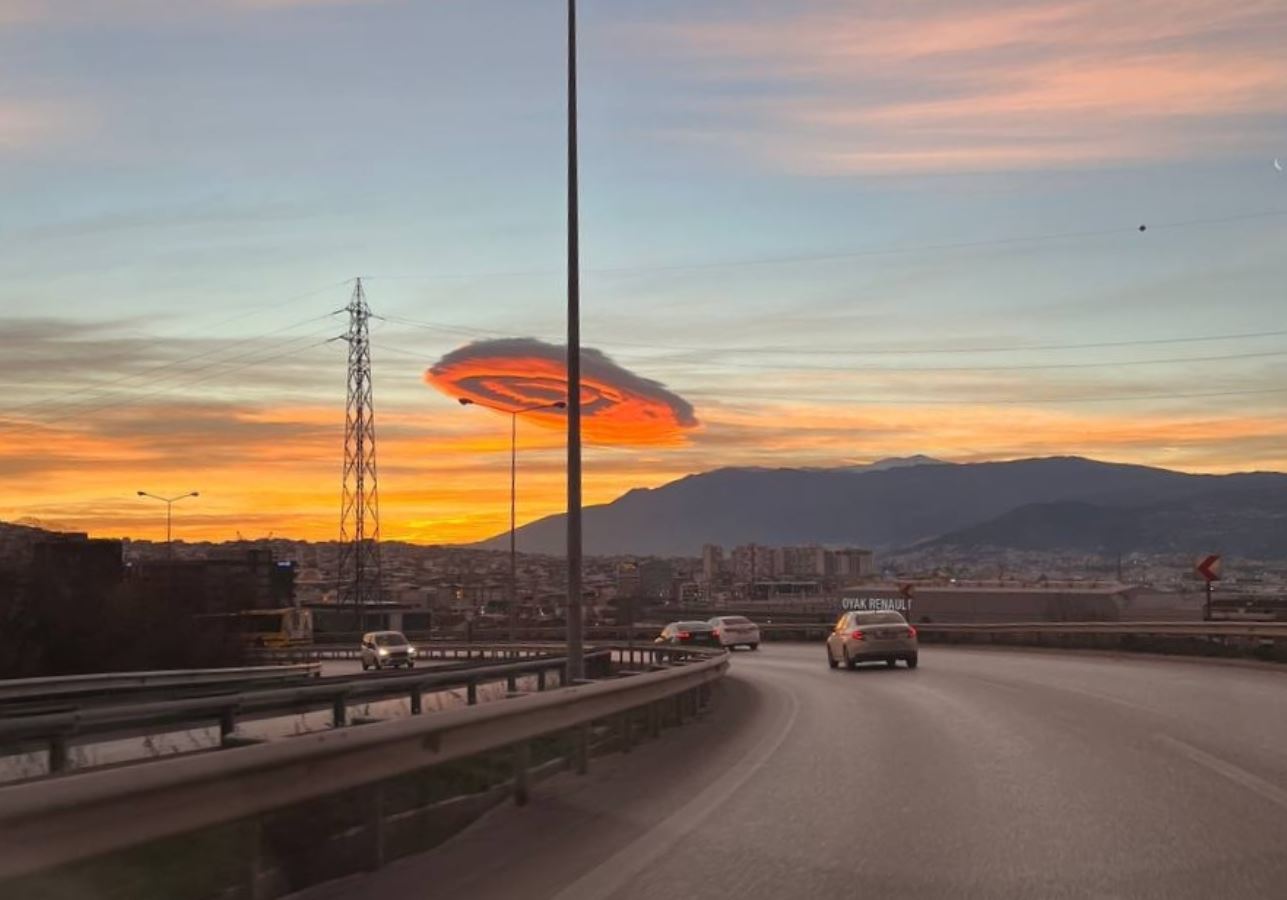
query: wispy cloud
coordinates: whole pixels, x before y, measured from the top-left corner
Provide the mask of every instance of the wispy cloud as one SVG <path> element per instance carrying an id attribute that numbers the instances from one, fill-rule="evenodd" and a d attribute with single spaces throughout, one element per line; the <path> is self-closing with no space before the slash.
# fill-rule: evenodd
<path id="1" fill-rule="evenodd" d="M 1129 4 L 1089 1 L 1039 5 L 867 4 L 805 3 L 775 18 L 661 27 L 648 32 L 687 51 L 719 88 L 712 121 L 728 141 L 797 169 L 818 172 L 1014 169 L 1210 155 L 1229 151 L 1238 139 L 1264 133 L 1259 117 L 1287 111 L 1287 61 L 1280 49 L 1287 36 L 1287 13 L 1280 3 L 1246 0 L 1220 4 L 1150 0 Z"/>
<path id="2" fill-rule="evenodd" d="M 69 105 L 35 100 L 11 101 L 0 99 L 0 155 L 10 155 L 34 150 L 41 147 L 67 140 L 83 132 L 91 126 L 91 116 L 85 115 Z"/>

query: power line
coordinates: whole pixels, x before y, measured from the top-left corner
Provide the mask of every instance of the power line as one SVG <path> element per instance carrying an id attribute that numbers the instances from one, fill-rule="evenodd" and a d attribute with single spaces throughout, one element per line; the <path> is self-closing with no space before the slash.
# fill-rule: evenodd
<path id="1" fill-rule="evenodd" d="M 716 348 L 628 342 L 612 340 L 594 342 L 606 347 L 626 347 L 664 351 L 706 353 L 789 354 L 830 355 L 834 354 L 875 355 L 902 355 L 991 353 L 1113 348 L 1247 340 L 1287 336 L 1287 330 L 1267 330 L 1265 331 L 1096 342 L 963 348 L 857 347 L 844 349 L 801 347 L 726 347 Z M 454 332 L 477 337 L 513 337 L 502 332 L 445 325 L 397 316 L 386 316 L 387 321 L 433 331 Z"/>
<path id="2" fill-rule="evenodd" d="M 166 337 L 166 340 L 180 340 L 198 333 L 209 336 L 212 331 L 234 322 L 241 321 L 268 312 L 278 312 L 301 301 L 352 282 L 351 278 L 289 296 L 271 304 L 260 304 L 248 310 L 210 324 L 196 326 Z M 133 350 L 120 353 L 105 357 L 93 357 L 92 362 L 98 365 L 120 361 L 133 355 Z M 43 379 L 37 377 L 18 381 L 4 380 L 9 387 L 18 387 L 33 384 Z M 152 336 L 146 335 L 142 338 L 136 338 L 133 340 L 160 340 Z M 261 336 L 268 336 L 296 326 L 287 327 Z M 0 410 L 0 416 L 7 411 Z M 304 324 L 313 320 L 305 320 Z M 44 401 L 34 401 L 39 403 Z"/>
<path id="3" fill-rule="evenodd" d="M 708 366 L 719 368 L 733 368 L 753 370 L 903 373 L 933 373 L 1054 370 L 1132 367 L 1169 364 L 1184 364 L 1280 357 L 1287 356 L 1287 349 L 1252 353 L 1206 356 L 1114 361 L 939 367 L 907 366 L 822 366 L 803 363 L 790 365 L 738 363 L 711 361 Z M 708 365 L 704 361 L 696 365 Z"/>
<path id="4" fill-rule="evenodd" d="M 878 256 L 938 252 L 1111 236 L 1139 236 L 1150 230 L 1168 230 L 1287 217 L 1287 208 L 1231 215 L 1154 223 L 1137 223 L 1093 229 L 1020 235 L 988 239 L 955 241 L 888 247 L 873 247 L 793 255 L 753 256 L 720 260 L 589 268 L 583 271 L 595 274 L 630 275 L 836 261 Z M 364 276 L 370 280 L 480 280 L 490 278 L 553 276 L 562 274 L 560 270 L 531 269 L 466 273 L 431 273 Z"/>
<path id="5" fill-rule="evenodd" d="M 204 352 L 187 356 L 137 372 L 125 374 L 108 381 L 32 400 L 0 411 L 0 417 L 7 417 L 26 409 L 49 404 L 62 405 L 66 399 L 87 394 L 101 395 L 107 393 L 110 388 L 153 376 L 157 373 L 184 366 L 196 360 L 217 356 L 235 348 L 283 333 L 308 324 L 331 318 L 333 313 L 300 321 L 262 334 L 241 339 Z M 181 370 L 177 373 L 181 377 L 193 370 Z M 159 344 L 161 339 L 153 339 L 152 344 Z M 163 380 L 172 376 L 164 376 Z"/>
<path id="6" fill-rule="evenodd" d="M 0 424 L 0 433 L 28 427 L 45 427 L 75 418 L 79 418 L 107 410 L 131 405 L 156 396 L 196 385 L 323 346 L 334 341 L 333 336 L 311 344 L 277 353 L 202 377 L 173 384 L 148 392 L 102 403 L 76 404 L 67 413 L 51 418 L 34 418 Z M 230 359 L 217 361 L 184 373 L 188 375 L 199 373 L 247 357 L 253 354 L 240 354 Z M 315 332 L 308 335 L 299 336 L 281 343 L 283 347 L 316 336 L 322 332 Z"/>
<path id="7" fill-rule="evenodd" d="M 883 405 L 986 406 L 995 405 L 1057 405 L 1069 403 L 1105 403 L 1217 398 L 1287 394 L 1287 387 L 1276 388 L 1180 393 L 1166 393 L 1142 395 L 1092 395 L 1068 397 L 993 398 L 911 398 L 883 397 L 868 399 L 844 398 L 847 406 Z M 739 395 L 746 399 L 757 400 L 785 400 L 799 402 L 800 392 L 785 392 L 777 395 L 765 394 Z"/>

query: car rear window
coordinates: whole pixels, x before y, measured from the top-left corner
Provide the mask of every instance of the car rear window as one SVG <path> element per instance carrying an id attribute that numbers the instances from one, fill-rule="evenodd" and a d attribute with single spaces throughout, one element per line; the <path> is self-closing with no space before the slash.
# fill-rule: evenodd
<path id="1" fill-rule="evenodd" d="M 678 627 L 684 630 L 708 630 L 713 627 L 708 622 L 694 621 L 684 622 L 679 623 Z"/>
<path id="2" fill-rule="evenodd" d="M 863 612 L 857 614 L 859 623 L 871 625 L 878 624 L 906 624 L 906 620 L 898 612 L 884 611 L 882 612 Z"/>
<path id="3" fill-rule="evenodd" d="M 734 625 L 739 626 L 752 624 L 750 620 L 744 617 L 738 616 L 732 616 L 728 617 L 724 617 L 722 620 L 726 625 Z"/>

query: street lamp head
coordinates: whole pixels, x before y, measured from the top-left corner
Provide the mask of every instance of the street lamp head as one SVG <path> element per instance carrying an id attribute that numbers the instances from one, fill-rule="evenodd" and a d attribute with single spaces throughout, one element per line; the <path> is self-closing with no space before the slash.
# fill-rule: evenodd
<path id="1" fill-rule="evenodd" d="M 462 397 L 458 399 L 459 404 L 463 406 L 473 405 L 475 403 L 471 398 Z"/>
<path id="2" fill-rule="evenodd" d="M 194 497 L 199 497 L 199 492 L 195 491 L 193 491 L 187 496 Z"/>
<path id="3" fill-rule="evenodd" d="M 567 403 L 564 401 L 556 401 L 551 405 L 555 408 L 560 409 L 564 409 L 567 407 Z"/>
<path id="4" fill-rule="evenodd" d="M 145 492 L 141 490 L 137 491 L 137 496 L 138 496 L 142 497 L 147 496 L 146 492 Z"/>

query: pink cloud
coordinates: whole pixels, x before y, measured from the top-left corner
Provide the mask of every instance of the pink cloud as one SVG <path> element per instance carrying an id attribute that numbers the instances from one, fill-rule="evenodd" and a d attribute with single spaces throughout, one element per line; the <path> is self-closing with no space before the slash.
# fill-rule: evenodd
<path id="1" fill-rule="evenodd" d="M 1148 0 L 1127 4 L 1089 1 L 1032 6 L 955 9 L 941 4 L 836 12 L 834 6 L 799 5 L 781 22 L 718 22 L 665 30 L 664 34 L 725 90 L 729 82 L 762 83 L 769 72 L 778 85 L 769 99 L 722 100 L 724 144 L 740 145 L 790 168 L 823 172 L 1023 168 L 1207 155 L 1227 150 L 1241 126 L 1249 139 L 1265 132 L 1264 118 L 1287 111 L 1287 58 L 1279 47 L 1287 17 L 1280 3 L 1242 0 L 1221 4 Z"/>

